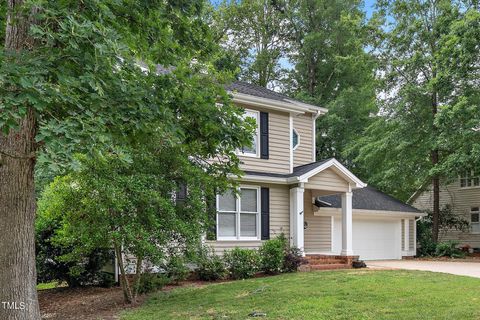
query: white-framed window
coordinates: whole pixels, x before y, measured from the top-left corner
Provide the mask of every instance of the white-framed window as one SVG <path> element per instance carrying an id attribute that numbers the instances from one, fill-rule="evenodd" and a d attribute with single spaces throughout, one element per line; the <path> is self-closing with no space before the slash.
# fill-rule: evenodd
<path id="1" fill-rule="evenodd" d="M 479 187 L 480 185 L 480 175 L 478 174 L 474 174 L 471 172 L 466 172 L 460 176 L 460 187 L 462 188 Z"/>
<path id="2" fill-rule="evenodd" d="M 480 233 L 480 208 L 478 207 L 472 207 L 470 213 L 470 218 L 471 232 L 474 233 Z"/>
<path id="3" fill-rule="evenodd" d="M 300 136 L 295 128 L 293 128 L 292 131 L 292 149 L 294 150 L 299 146 L 300 142 Z"/>
<path id="4" fill-rule="evenodd" d="M 217 240 L 260 240 L 260 187 L 254 186 L 241 186 L 236 193 L 233 190 L 217 196 Z"/>
<path id="5" fill-rule="evenodd" d="M 252 138 L 252 142 L 251 146 L 245 146 L 240 150 L 238 151 L 239 155 L 254 157 L 259 157 L 259 153 L 260 129 L 259 121 L 260 123 L 260 115 L 259 111 L 251 110 L 245 110 L 244 117 L 245 118 L 253 118 L 256 124 L 256 129 L 254 134 Z"/>

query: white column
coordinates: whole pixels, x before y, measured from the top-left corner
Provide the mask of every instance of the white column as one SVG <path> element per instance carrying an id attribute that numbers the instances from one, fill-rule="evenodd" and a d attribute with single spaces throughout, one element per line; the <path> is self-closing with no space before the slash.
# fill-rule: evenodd
<path id="1" fill-rule="evenodd" d="M 341 255 L 349 256 L 353 256 L 353 244 L 352 237 L 353 239 L 352 231 L 353 233 L 352 222 L 352 191 L 344 193 L 341 197 L 342 201 L 342 248 Z"/>
<path id="2" fill-rule="evenodd" d="M 304 252 L 304 190 L 303 185 L 290 189 L 290 244 L 298 248 Z"/>

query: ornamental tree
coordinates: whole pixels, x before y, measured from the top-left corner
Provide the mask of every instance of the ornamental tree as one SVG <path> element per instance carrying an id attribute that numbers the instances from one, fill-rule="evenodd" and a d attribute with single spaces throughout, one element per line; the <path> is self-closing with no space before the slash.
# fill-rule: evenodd
<path id="1" fill-rule="evenodd" d="M 0 309 L 0 319 L 40 319 L 36 293 L 34 241 L 35 193 L 34 173 L 38 161 L 42 177 L 51 172 L 60 173 L 72 167 L 71 155 L 79 151 L 88 155 L 97 150 L 119 153 L 129 145 L 133 137 L 145 137 L 153 131 L 162 134 L 162 143 L 166 145 L 182 145 L 185 141 L 187 146 L 178 150 L 189 155 L 190 148 L 201 147 L 202 153 L 192 155 L 193 160 L 202 163 L 214 153 L 220 155 L 223 161 L 209 167 L 225 175 L 239 164 L 234 155 L 234 150 L 246 141 L 249 132 L 238 118 L 239 110 L 231 106 L 221 84 L 224 77 L 213 72 L 208 60 L 216 55 L 215 45 L 203 18 L 203 1 L 178 2 L 174 1 L 66 1 L 12 0 L 0 6 L 0 19 L 6 28 L 0 32 L 0 39 L 4 39 L 4 47 L 0 52 L 0 281 L 0 297 L 2 301 L 25 302 L 25 310 L 12 310 Z M 173 72 L 165 74 L 156 68 L 157 63 L 175 68 Z M 139 68 L 139 60 L 146 63 L 145 68 Z M 216 102 L 223 103 L 224 108 L 217 108 Z"/>

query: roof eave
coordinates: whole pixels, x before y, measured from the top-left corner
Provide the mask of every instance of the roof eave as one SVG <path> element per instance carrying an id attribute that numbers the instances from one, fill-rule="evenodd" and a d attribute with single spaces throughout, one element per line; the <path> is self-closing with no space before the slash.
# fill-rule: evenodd
<path id="1" fill-rule="evenodd" d="M 308 104 L 298 102 L 294 102 L 290 100 L 287 102 L 271 99 L 259 97 L 247 94 L 229 91 L 229 92 L 233 97 L 233 102 L 246 104 L 259 107 L 263 107 L 279 111 L 295 113 L 299 114 L 307 112 L 310 112 L 318 114 L 324 114 L 328 112 L 327 109 Z"/>

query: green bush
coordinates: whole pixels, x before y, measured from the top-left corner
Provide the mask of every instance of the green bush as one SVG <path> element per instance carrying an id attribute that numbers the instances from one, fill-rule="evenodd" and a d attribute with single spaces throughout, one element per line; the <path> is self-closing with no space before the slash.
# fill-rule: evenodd
<path id="1" fill-rule="evenodd" d="M 259 251 L 260 256 L 261 260 L 261 265 L 260 267 L 262 271 L 268 274 L 276 274 L 281 272 L 283 268 L 285 255 L 286 251 L 286 244 L 283 238 L 277 236 L 277 238 L 265 241 L 261 247 Z"/>
<path id="2" fill-rule="evenodd" d="M 226 268 L 225 263 L 222 258 L 214 253 L 213 249 L 207 247 L 201 249 L 199 254 L 197 258 L 197 275 L 200 280 L 209 281 L 213 281 L 223 279 L 227 276 L 228 272 Z"/>
<path id="3" fill-rule="evenodd" d="M 465 257 L 465 253 L 461 251 L 458 247 L 458 242 L 454 241 L 448 241 L 444 242 L 441 242 L 437 244 L 435 252 L 435 255 L 441 257 L 445 256 L 448 257 L 459 258 L 463 258 Z"/>
<path id="4" fill-rule="evenodd" d="M 237 248 L 225 252 L 224 257 L 230 276 L 234 279 L 244 279 L 253 277 L 259 269 L 260 261 L 260 257 L 257 250 Z"/>
<path id="5" fill-rule="evenodd" d="M 300 265 L 305 264 L 307 263 L 306 259 L 303 257 L 302 252 L 301 250 L 295 247 L 290 247 L 287 251 L 284 257 L 283 268 L 283 272 L 297 272 Z"/>
<path id="6" fill-rule="evenodd" d="M 185 265 L 185 261 L 183 257 L 179 255 L 173 255 L 171 256 L 170 256 L 167 263 L 165 267 L 167 274 L 167 275 L 171 281 L 177 284 L 181 281 L 183 281 L 187 279 L 190 273 L 190 269 Z"/>
<path id="7" fill-rule="evenodd" d="M 153 273 L 143 273 L 141 276 L 139 284 L 138 293 L 143 294 L 149 293 L 155 291 L 156 291 L 162 288 L 170 282 L 170 280 L 167 276 L 163 274 Z"/>
<path id="8" fill-rule="evenodd" d="M 99 286 L 106 288 L 110 288 L 114 286 L 116 282 L 113 274 L 108 272 L 101 272 L 99 278 Z"/>

